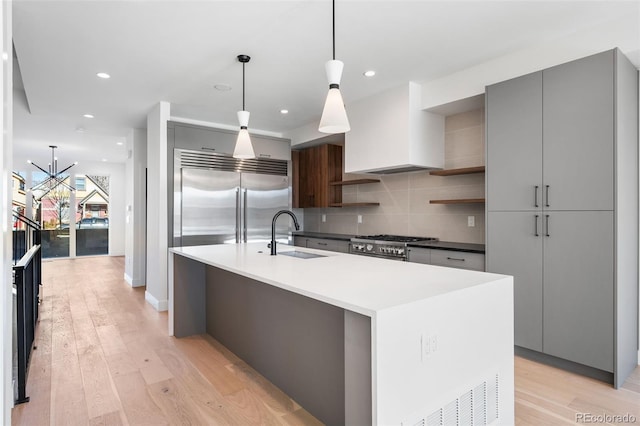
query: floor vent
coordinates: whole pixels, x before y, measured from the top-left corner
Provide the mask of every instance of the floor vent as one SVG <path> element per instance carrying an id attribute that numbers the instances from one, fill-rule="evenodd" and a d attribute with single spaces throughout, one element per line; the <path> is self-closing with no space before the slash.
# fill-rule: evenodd
<path id="1" fill-rule="evenodd" d="M 489 425 L 498 419 L 499 409 L 499 376 L 497 373 L 495 376 L 479 384 L 435 411 L 425 417 L 420 417 L 414 418 L 409 422 L 402 422 L 402 426 L 484 426 Z"/>

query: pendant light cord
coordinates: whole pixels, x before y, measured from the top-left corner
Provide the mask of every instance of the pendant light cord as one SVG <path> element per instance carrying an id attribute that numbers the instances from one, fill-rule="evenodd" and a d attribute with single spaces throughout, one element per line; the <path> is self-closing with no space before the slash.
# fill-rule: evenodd
<path id="1" fill-rule="evenodd" d="M 243 86 L 242 105 L 242 109 L 244 112 L 245 108 L 245 64 L 244 62 L 242 63 L 243 71 L 242 86 Z"/>
<path id="2" fill-rule="evenodd" d="M 332 0 L 332 20 L 333 26 L 332 30 L 333 44 L 333 59 L 334 61 L 336 56 L 335 53 L 335 0 Z"/>

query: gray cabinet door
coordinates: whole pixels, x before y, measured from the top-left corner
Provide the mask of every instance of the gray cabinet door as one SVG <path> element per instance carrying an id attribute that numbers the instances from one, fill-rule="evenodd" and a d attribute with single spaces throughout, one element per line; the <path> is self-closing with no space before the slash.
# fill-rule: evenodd
<path id="1" fill-rule="evenodd" d="M 579 212 L 550 212 L 545 230 L 549 235 L 544 237 L 544 352 L 548 354 L 607 371 L 613 371 L 614 306 L 613 235 L 613 213 L 604 211 L 583 211 Z"/>
<path id="2" fill-rule="evenodd" d="M 613 171 L 614 105 L 613 50 L 554 67 L 543 71 L 543 152 L 543 177 L 546 195 L 548 187 L 549 198 L 545 200 L 545 208 L 552 210 L 613 210 L 614 187 Z"/>
<path id="3" fill-rule="evenodd" d="M 514 289 L 515 345 L 542 352 L 542 318 L 543 314 L 542 273 L 542 238 L 541 215 L 534 212 L 489 212 L 487 218 L 486 271 L 514 276 Z M 536 236 L 536 219 L 538 228 L 538 236 Z"/>
<path id="4" fill-rule="evenodd" d="M 227 154 L 232 154 L 235 146 L 235 142 L 237 135 L 232 132 L 223 130 L 219 131 L 200 127 L 178 124 L 174 124 L 174 132 L 175 148 L 178 148 Z"/>
<path id="5" fill-rule="evenodd" d="M 415 263 L 427 264 L 431 264 L 431 249 L 426 248 L 411 247 L 407 249 L 407 261 Z"/>
<path id="6" fill-rule="evenodd" d="M 537 72 L 487 87 L 486 100 L 487 144 L 486 172 L 487 186 L 487 210 L 492 211 L 534 210 L 541 203 L 542 167 L 542 72 Z"/>

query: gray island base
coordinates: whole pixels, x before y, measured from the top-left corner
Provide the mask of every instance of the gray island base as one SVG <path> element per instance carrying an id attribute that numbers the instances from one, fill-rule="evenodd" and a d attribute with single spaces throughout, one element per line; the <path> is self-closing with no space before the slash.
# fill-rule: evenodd
<path id="1" fill-rule="evenodd" d="M 511 424 L 513 420 L 513 371 L 512 282 L 510 277 L 332 253 L 322 258 L 305 259 L 265 254 L 263 244 L 190 247 L 171 249 L 170 270 L 169 332 L 177 338 L 206 333 L 213 337 L 279 388 L 322 422 L 329 425 L 413 424 L 432 415 L 443 416 L 451 403 L 479 424 Z M 364 268 L 375 274 L 376 268 L 396 276 L 395 292 L 373 279 L 369 286 L 348 284 L 349 273 L 342 271 L 348 263 L 350 270 Z M 487 357 L 474 355 L 478 348 L 470 347 L 479 340 L 485 341 Z M 465 406 L 466 398 L 477 406 Z M 327 253 L 306 249 L 310 253 Z M 476 336 L 465 336 L 462 330 Z"/>

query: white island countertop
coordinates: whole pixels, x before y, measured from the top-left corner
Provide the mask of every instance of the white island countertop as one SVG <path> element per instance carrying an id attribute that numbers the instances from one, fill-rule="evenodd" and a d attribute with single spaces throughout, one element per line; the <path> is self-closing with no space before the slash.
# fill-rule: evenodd
<path id="1" fill-rule="evenodd" d="M 492 282 L 507 277 L 502 275 L 391 260 L 283 245 L 278 244 L 278 252 L 295 251 L 319 254 L 326 257 L 305 259 L 282 255 L 270 256 L 266 243 L 237 244 L 183 247 L 169 249 L 173 253 L 302 295 L 374 318 L 377 312 L 422 300 Z"/>

